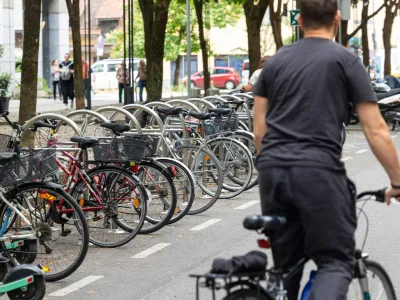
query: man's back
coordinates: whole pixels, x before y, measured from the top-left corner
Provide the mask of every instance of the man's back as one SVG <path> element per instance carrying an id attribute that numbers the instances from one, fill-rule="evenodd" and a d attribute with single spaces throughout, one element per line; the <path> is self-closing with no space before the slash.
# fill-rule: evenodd
<path id="1" fill-rule="evenodd" d="M 258 84 L 255 93 L 269 99 L 269 106 L 267 118 L 268 130 L 263 141 L 263 149 L 259 158 L 259 166 L 286 166 L 290 165 L 322 167 L 332 169 L 342 169 L 344 165 L 340 162 L 341 148 L 341 133 L 342 125 L 347 117 L 349 102 L 354 101 L 349 93 L 349 78 L 353 77 L 357 80 L 366 74 L 359 59 L 345 48 L 327 39 L 317 38 L 305 38 L 293 45 L 283 48 L 266 63 Z M 366 97 L 370 98 L 372 87 L 368 82 L 361 80 L 366 91 Z"/>

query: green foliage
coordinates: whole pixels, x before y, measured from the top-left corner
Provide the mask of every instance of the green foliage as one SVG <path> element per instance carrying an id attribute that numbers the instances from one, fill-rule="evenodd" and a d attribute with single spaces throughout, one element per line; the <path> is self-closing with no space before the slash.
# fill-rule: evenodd
<path id="1" fill-rule="evenodd" d="M 6 97 L 7 95 L 8 90 L 11 82 L 11 74 L 7 73 L 2 73 L 0 76 L 0 97 Z"/>
<path id="2" fill-rule="evenodd" d="M 175 60 L 181 54 L 187 52 L 186 33 L 186 26 L 187 22 L 185 1 L 179 0 L 172 0 L 169 8 L 168 17 L 164 47 L 164 57 L 168 60 Z M 242 7 L 234 4 L 229 4 L 227 0 L 221 1 L 217 4 L 210 0 L 210 17 L 211 23 L 205 20 L 204 24 L 206 30 L 212 27 L 223 28 L 229 25 L 234 25 L 240 18 L 242 14 Z M 144 40 L 144 32 L 143 19 L 139 5 L 137 0 L 134 4 L 134 33 L 133 37 L 134 41 L 134 57 L 145 57 Z M 106 37 L 106 42 L 111 43 L 113 46 L 111 53 L 111 58 L 119 58 L 123 57 L 123 36 L 123 28 L 118 28 L 110 32 Z M 197 20 L 193 4 L 191 7 L 191 53 L 198 53 L 200 49 L 197 25 Z M 211 54 L 211 49 L 208 50 Z M 128 37 L 125 39 L 128 41 Z"/>
<path id="3" fill-rule="evenodd" d="M 39 89 L 48 93 L 51 93 L 51 89 L 49 88 L 46 80 L 42 78 L 38 78 L 38 83 Z"/>
<path id="4" fill-rule="evenodd" d="M 3 56 L 4 50 L 3 44 L 2 46 L 0 43 L 0 58 Z"/>

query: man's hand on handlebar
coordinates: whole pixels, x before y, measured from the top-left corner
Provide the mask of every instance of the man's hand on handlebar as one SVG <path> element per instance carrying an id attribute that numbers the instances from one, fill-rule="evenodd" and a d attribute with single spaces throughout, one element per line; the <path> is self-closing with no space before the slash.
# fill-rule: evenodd
<path id="1" fill-rule="evenodd" d="M 396 200 L 400 202 L 400 190 L 399 188 L 395 188 L 389 187 L 391 188 L 387 188 L 385 192 L 385 201 L 387 205 L 390 205 L 391 201 L 391 198 L 395 198 Z"/>

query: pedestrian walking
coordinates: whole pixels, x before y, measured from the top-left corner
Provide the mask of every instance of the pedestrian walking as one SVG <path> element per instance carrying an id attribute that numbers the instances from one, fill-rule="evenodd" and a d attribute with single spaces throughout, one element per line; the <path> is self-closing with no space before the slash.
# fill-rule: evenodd
<path id="1" fill-rule="evenodd" d="M 53 60 L 52 63 L 51 69 L 52 79 L 53 91 L 54 101 L 56 101 L 57 95 L 57 91 L 58 91 L 61 102 L 62 100 L 62 93 L 60 83 L 60 69 L 58 60 Z"/>
<path id="2" fill-rule="evenodd" d="M 143 91 L 145 87 L 147 92 L 147 73 L 146 64 L 144 60 L 140 60 L 140 65 L 139 65 L 137 77 L 135 78 L 135 82 L 139 77 L 138 87 L 139 85 L 139 101 L 142 102 L 143 102 Z"/>
<path id="3" fill-rule="evenodd" d="M 88 98 L 89 88 L 89 73 L 90 71 L 88 62 L 86 62 L 85 57 L 82 57 L 82 73 L 83 83 L 84 97 L 87 101 Z"/>
<path id="4" fill-rule="evenodd" d="M 64 57 L 64 61 L 60 63 L 59 67 L 61 70 L 60 74 L 60 78 L 61 88 L 63 96 L 63 101 L 67 108 L 68 106 L 68 97 L 71 101 L 71 108 L 73 108 L 74 94 L 74 79 L 73 75 L 74 71 L 74 65 L 72 61 L 70 61 L 70 54 L 66 53 Z"/>
<path id="5" fill-rule="evenodd" d="M 125 86 L 129 86 L 129 82 L 130 80 L 128 71 L 125 64 L 121 62 L 120 67 L 119 69 L 118 69 L 116 77 L 118 81 L 119 93 L 119 103 L 122 103 L 122 91 L 124 90 Z M 124 73 L 125 71 L 125 75 L 124 77 Z"/>

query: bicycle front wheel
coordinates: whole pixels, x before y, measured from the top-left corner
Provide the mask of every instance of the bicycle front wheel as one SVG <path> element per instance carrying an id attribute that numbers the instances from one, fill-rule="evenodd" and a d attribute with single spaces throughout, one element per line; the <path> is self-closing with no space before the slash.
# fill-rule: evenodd
<path id="1" fill-rule="evenodd" d="M 54 184 L 38 182 L 30 182 L 18 186 L 6 193 L 4 197 L 12 203 L 19 204 L 24 208 L 21 212 L 29 223 L 15 214 L 8 224 L 9 231 L 6 235 L 12 242 L 23 241 L 23 245 L 16 247 L 8 243 L 0 242 L 0 247 L 7 257 L 9 257 L 12 265 L 28 263 L 39 264 L 50 269 L 45 275 L 46 281 L 55 281 L 63 279 L 72 274 L 82 263 L 87 253 L 89 241 L 89 229 L 84 215 L 78 204 L 70 195 Z M 8 206 L 4 202 L 0 206 L 0 222 L 4 222 Z M 27 232 L 31 232 L 36 239 L 23 240 L 17 237 Z M 76 224 L 79 224 L 80 230 L 77 230 Z"/>
<path id="2" fill-rule="evenodd" d="M 365 260 L 364 263 L 366 268 L 367 274 L 369 295 L 365 295 L 365 292 L 361 290 L 361 279 L 357 278 L 353 280 L 351 284 L 347 295 L 345 300 L 367 300 L 372 299 L 393 300 L 397 299 L 393 285 L 390 278 L 384 268 L 378 263 L 374 261 L 369 260 Z"/>
<path id="3" fill-rule="evenodd" d="M 248 288 L 244 289 L 237 290 L 229 294 L 221 300 L 274 300 L 272 299 L 274 298 L 270 297 L 260 290 L 254 289 L 246 289 Z"/>

